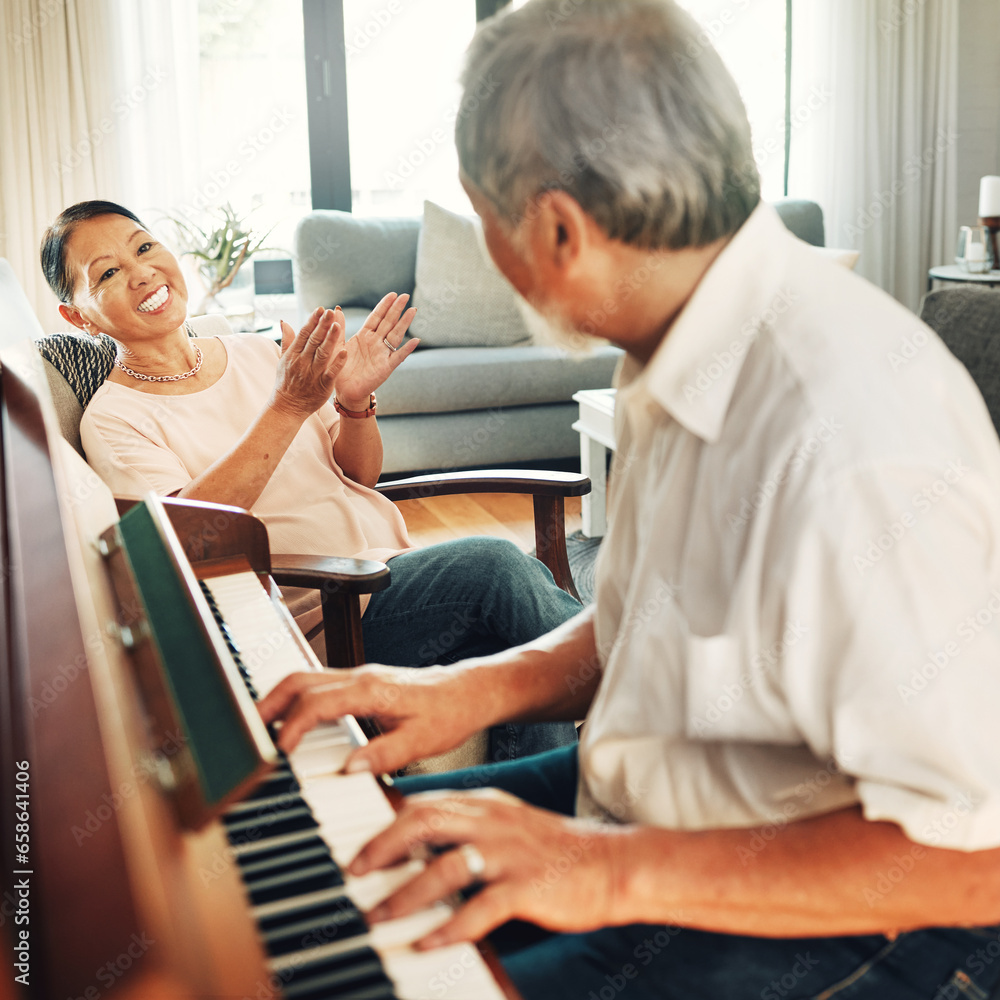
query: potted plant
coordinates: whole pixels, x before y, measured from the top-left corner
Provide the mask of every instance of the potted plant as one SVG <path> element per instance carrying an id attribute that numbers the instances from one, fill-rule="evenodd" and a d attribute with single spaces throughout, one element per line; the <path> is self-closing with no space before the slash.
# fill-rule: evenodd
<path id="1" fill-rule="evenodd" d="M 166 216 L 175 227 L 181 253 L 198 259 L 198 269 L 205 286 L 205 295 L 193 314 L 197 315 L 217 311 L 245 319 L 245 314 L 249 312 L 249 326 L 253 325 L 252 281 L 241 281 L 249 293 L 249 306 L 236 304 L 236 308 L 226 308 L 226 304 L 217 297 L 220 292 L 232 286 L 243 264 L 259 251 L 267 249 L 263 245 L 271 230 L 262 234 L 254 230 L 249 221 L 249 214 L 241 216 L 228 202 L 212 214 L 205 228 L 185 217 Z"/>

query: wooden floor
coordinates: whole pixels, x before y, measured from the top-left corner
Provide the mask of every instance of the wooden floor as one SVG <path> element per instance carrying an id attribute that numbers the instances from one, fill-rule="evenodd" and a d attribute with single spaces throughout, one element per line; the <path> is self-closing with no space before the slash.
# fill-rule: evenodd
<path id="1" fill-rule="evenodd" d="M 397 504 L 403 516 L 413 542 L 420 546 L 477 534 L 506 538 L 526 551 L 534 549 L 533 505 L 531 496 L 500 494 L 466 494 L 422 500 L 403 501 Z M 566 498 L 566 527 L 567 535 L 581 527 L 580 498 Z"/>

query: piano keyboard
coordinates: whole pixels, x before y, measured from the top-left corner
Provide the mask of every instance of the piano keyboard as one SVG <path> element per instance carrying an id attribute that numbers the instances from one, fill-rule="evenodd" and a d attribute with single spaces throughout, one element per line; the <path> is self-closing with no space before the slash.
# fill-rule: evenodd
<path id="1" fill-rule="evenodd" d="M 373 774 L 339 774 L 350 751 L 364 739 L 352 718 L 316 726 L 248 798 L 229 810 L 223 820 L 269 960 L 267 965 L 285 1000 L 319 1000 L 327 998 L 420 1000 L 431 997 L 453 1000 L 503 1000 L 504 996 L 477 949 L 467 943 L 422 953 L 412 949 L 412 943 L 446 921 L 453 910 L 444 902 L 410 916 L 368 927 L 363 914 L 423 869 L 423 862 L 416 861 L 356 878 L 345 870 L 363 845 L 393 822 L 395 812 Z M 254 573 L 246 572 L 204 579 L 200 585 L 254 700 L 262 698 L 289 673 L 320 668 L 306 646 L 300 645 Z"/>

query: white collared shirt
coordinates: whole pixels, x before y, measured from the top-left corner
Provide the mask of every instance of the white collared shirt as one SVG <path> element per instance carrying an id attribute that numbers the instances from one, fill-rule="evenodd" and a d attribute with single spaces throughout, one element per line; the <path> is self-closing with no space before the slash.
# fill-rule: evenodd
<path id="1" fill-rule="evenodd" d="M 927 326 L 875 287 L 822 257 L 786 231 L 771 207 L 760 205 L 716 260 L 644 369 L 629 359 L 621 372 L 616 415 L 618 443 L 610 500 L 610 526 L 598 561 L 595 629 L 604 676 L 583 733 L 578 812 L 683 829 L 760 826 L 762 836 L 748 837 L 747 850 L 789 821 L 860 802 L 868 819 L 894 821 L 916 842 L 972 850 L 1000 846 L 1000 445 L 982 400 L 965 370 Z"/>

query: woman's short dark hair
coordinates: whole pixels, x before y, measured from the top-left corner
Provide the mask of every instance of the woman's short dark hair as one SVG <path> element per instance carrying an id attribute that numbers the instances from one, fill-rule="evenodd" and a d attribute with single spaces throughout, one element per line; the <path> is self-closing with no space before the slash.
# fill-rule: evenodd
<path id="1" fill-rule="evenodd" d="M 92 200 L 78 203 L 64 210 L 46 231 L 43 237 L 40 250 L 41 267 L 46 280 L 60 302 L 71 302 L 73 295 L 73 280 L 66 267 L 66 246 L 77 224 L 100 215 L 113 214 L 124 216 L 146 229 L 141 220 L 131 211 L 116 203 L 100 200 Z"/>

